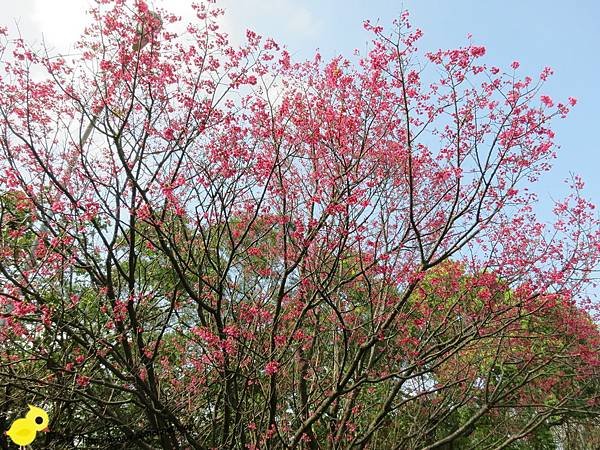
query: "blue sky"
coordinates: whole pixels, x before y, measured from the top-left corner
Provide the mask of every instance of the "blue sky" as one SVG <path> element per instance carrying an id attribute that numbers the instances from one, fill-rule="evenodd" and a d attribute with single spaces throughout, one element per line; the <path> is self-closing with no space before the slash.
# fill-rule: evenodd
<path id="1" fill-rule="evenodd" d="M 555 200 L 559 200 L 569 193 L 564 181 L 572 173 L 581 175 L 585 183 L 584 195 L 600 207 L 600 144 L 596 132 L 600 132 L 600 58 L 596 56 L 600 45 L 600 1 L 578 0 L 567 2 L 555 0 L 507 0 L 497 1 L 463 0 L 448 1 L 436 0 L 336 0 L 322 1 L 316 0 L 298 1 L 270 0 L 279 7 L 271 13 L 264 7 L 260 10 L 248 8 L 240 14 L 241 2 L 237 1 L 230 9 L 238 30 L 242 23 L 237 17 L 243 17 L 260 34 L 271 36 L 283 43 L 298 57 L 310 58 L 317 47 L 326 58 L 340 53 L 350 56 L 355 48 L 364 49 L 369 37 L 362 29 L 362 21 L 367 18 L 387 26 L 404 8 L 410 12 L 412 24 L 423 30 L 424 36 L 417 46 L 424 51 L 458 47 L 466 44 L 468 33 L 472 34 L 472 42 L 487 47 L 486 63 L 507 67 L 516 59 L 521 63 L 519 74 L 536 77 L 544 67 L 551 66 L 555 72 L 541 91 L 556 100 L 565 100 L 570 96 L 577 98 L 579 102 L 566 119 L 556 120 L 553 127 L 557 134 L 557 141 L 561 146 L 552 171 L 547 173 L 532 189 L 539 195 L 539 202 L 535 210 L 542 221 L 553 221 L 552 209 Z M 280 8 L 283 3 L 293 4 L 298 9 L 286 19 Z M 588 294 L 600 299 L 600 290 L 589 287 Z"/>
<path id="2" fill-rule="evenodd" d="M 506 0 L 498 1 L 464 0 L 444 1 L 436 0 L 218 0 L 227 11 L 222 27 L 230 34 L 233 42 L 240 42 L 245 34 L 245 28 L 250 28 L 285 45 L 296 58 L 311 58 L 317 48 L 325 58 L 340 54 L 350 57 L 355 48 L 363 49 L 370 38 L 361 26 L 366 18 L 387 25 L 404 9 L 410 10 L 412 24 L 425 31 L 419 46 L 423 51 L 457 47 L 467 42 L 467 34 L 472 34 L 473 43 L 487 46 L 486 62 L 506 67 L 514 60 L 520 60 L 520 74 L 536 76 L 544 66 L 551 66 L 556 72 L 542 91 L 556 100 L 565 100 L 571 95 L 579 101 L 566 120 L 557 120 L 554 125 L 561 148 L 554 168 L 534 187 L 540 199 L 537 211 L 543 221 L 552 221 L 552 199 L 560 199 L 568 192 L 564 180 L 571 173 L 581 174 L 586 184 L 584 194 L 600 206 L 600 146 L 596 133 L 600 131 L 600 60 L 597 56 L 600 42 L 600 3 L 596 0 L 576 0 L 568 2 L 555 0 Z M 84 12 L 90 0 L 1 0 L 0 23 L 18 25 L 26 40 L 39 40 L 41 36 L 59 51 L 66 51 L 82 31 L 86 18 Z M 151 5 L 166 7 L 185 17 L 190 13 L 190 0 L 148 0 Z"/>
<path id="3" fill-rule="evenodd" d="M 361 26 L 364 19 L 379 20 L 381 24 L 389 24 L 403 8 L 410 11 L 412 24 L 425 31 L 419 47 L 424 50 L 455 47 L 466 44 L 468 32 L 473 35 L 473 42 L 487 47 L 486 62 L 507 67 L 514 59 L 521 62 L 520 74 L 536 76 L 545 65 L 554 68 L 556 73 L 545 86 L 544 92 L 556 100 L 574 96 L 579 102 L 566 120 L 557 120 L 554 125 L 561 148 L 554 170 L 543 178 L 536 190 L 540 195 L 539 211 L 545 220 L 551 219 L 551 197 L 558 199 L 567 192 L 563 181 L 572 172 L 582 175 L 586 185 L 585 194 L 596 203 L 600 204 L 600 152 L 596 130 L 600 131 L 600 90 L 598 83 L 600 72 L 600 58 L 596 57 L 600 43 L 600 2 L 593 0 L 576 0 L 568 2 L 555 0 L 505 0 L 499 1 L 455 0 L 219 0 L 218 4 L 228 10 L 222 26 L 236 43 L 241 41 L 248 27 L 265 36 L 272 37 L 286 46 L 296 58 L 311 58 L 317 48 L 327 58 L 339 53 L 350 56 L 355 48 L 363 49 L 370 38 Z M 58 49 L 67 49 L 80 33 L 86 19 L 84 12 L 91 0 L 1 0 L 0 22 L 9 24 L 17 22 L 24 37 L 29 40 L 39 39 L 41 35 Z M 166 7 L 185 17 L 190 13 L 190 0 L 147 0 L 152 5 Z"/>
<path id="4" fill-rule="evenodd" d="M 487 46 L 486 62 L 507 68 L 513 60 L 521 61 L 520 74 L 536 77 L 544 66 L 550 66 L 556 71 L 542 91 L 556 100 L 566 100 L 570 95 L 579 101 L 566 120 L 556 120 L 554 126 L 561 149 L 552 169 L 534 188 L 540 199 L 536 212 L 543 221 L 552 221 L 553 199 L 561 199 L 568 191 L 564 181 L 572 172 L 581 175 L 586 183 L 584 195 L 600 206 L 600 145 L 596 133 L 600 131 L 600 60 L 597 56 L 600 42 L 600 3 L 596 0 L 576 0 L 568 2 L 555 0 L 510 0 L 494 1 L 472 0 L 249 0 L 217 0 L 227 11 L 222 26 L 234 43 L 240 43 L 248 27 L 285 45 L 297 59 L 311 58 L 317 48 L 325 58 L 341 54 L 350 57 L 355 48 L 364 49 L 370 37 L 362 28 L 363 19 L 369 19 L 387 26 L 404 8 L 409 11 L 413 25 L 422 29 L 425 34 L 418 47 L 424 51 L 452 48 L 466 44 L 468 33 L 472 34 L 473 43 Z M 85 11 L 91 0 L 0 0 L 0 23 L 9 24 L 14 32 L 16 23 L 26 40 L 39 40 L 41 36 L 58 52 L 67 52 L 82 30 L 86 20 Z M 164 7 L 189 18 L 191 0 L 147 0 L 151 5 Z M 600 299 L 599 289 L 593 289 L 594 295 Z"/>
<path id="5" fill-rule="evenodd" d="M 516 0 L 491 1 L 461 0 L 452 1 L 430 0 L 406 0 L 402 2 L 389 0 L 359 0 L 299 1 L 291 2 L 303 9 L 295 11 L 296 23 L 283 16 L 281 8 L 244 14 L 248 21 L 259 33 L 270 36 L 283 43 L 298 57 L 310 57 L 317 47 L 324 56 L 332 56 L 339 53 L 350 55 L 355 48 L 363 49 L 369 37 L 362 29 L 362 19 L 380 20 L 380 24 L 389 24 L 402 8 L 409 10 L 412 23 L 425 32 L 418 48 L 425 50 L 454 47 L 466 44 L 466 35 L 471 32 L 473 42 L 487 47 L 486 60 L 490 63 L 507 66 L 515 59 L 521 62 L 520 73 L 537 75 L 545 65 L 552 67 L 556 72 L 542 90 L 556 100 L 572 96 L 578 99 L 578 103 L 566 120 L 556 120 L 554 126 L 561 148 L 553 170 L 542 179 L 536 190 L 540 196 L 539 214 L 546 219 L 551 219 L 552 198 L 558 199 L 568 192 L 563 181 L 572 172 L 582 175 L 586 183 L 585 194 L 600 206 L 600 146 L 596 132 L 600 130 L 600 59 L 596 56 L 600 42 L 600 2 L 589 0 L 566 2 L 555 0 L 520 1 Z M 230 10 L 237 20 L 236 9 L 247 7 L 239 2 L 227 2 Z M 306 26 L 304 34 L 297 29 L 304 21 Z M 280 6 L 287 2 L 273 1 Z"/>

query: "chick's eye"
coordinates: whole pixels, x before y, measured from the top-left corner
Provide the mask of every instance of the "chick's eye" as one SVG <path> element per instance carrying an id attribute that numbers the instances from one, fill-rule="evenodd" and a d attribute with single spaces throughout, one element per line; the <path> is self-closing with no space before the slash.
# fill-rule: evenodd
<path id="1" fill-rule="evenodd" d="M 43 418 L 39 416 L 35 418 L 36 425 L 37 423 L 38 425 L 43 423 Z"/>

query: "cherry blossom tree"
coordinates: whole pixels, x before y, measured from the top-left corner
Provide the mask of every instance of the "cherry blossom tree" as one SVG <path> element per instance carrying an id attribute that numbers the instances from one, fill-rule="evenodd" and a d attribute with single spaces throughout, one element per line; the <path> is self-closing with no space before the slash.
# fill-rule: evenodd
<path id="1" fill-rule="evenodd" d="M 248 31 L 244 46 L 232 47 L 217 25 L 222 11 L 211 2 L 194 5 L 195 19 L 181 32 L 181 19 L 165 11 L 150 11 L 144 1 L 97 0 L 75 57 L 52 55 L 0 30 L 0 225 L 0 425 L 6 425 L 28 403 L 44 403 L 51 411 L 51 432 L 44 437 L 46 448 L 116 448 L 365 449 L 520 448 L 521 443 L 552 442 L 552 429 L 592 426 L 600 411 L 597 306 L 588 296 L 600 253 L 600 226 L 592 204 L 582 196 L 583 182 L 573 175 L 571 195 L 555 205 L 556 222 L 544 224 L 534 216 L 534 182 L 550 168 L 556 149 L 551 121 L 566 116 L 576 100 L 555 101 L 542 90 L 551 68 L 533 78 L 520 74 L 518 61 L 505 69 L 484 63 L 485 48 L 468 42 L 465 47 L 422 54 L 416 47 L 422 31 L 411 27 L 406 12 L 388 29 L 365 22 L 373 38 L 367 54 L 297 62 L 275 42 Z"/>

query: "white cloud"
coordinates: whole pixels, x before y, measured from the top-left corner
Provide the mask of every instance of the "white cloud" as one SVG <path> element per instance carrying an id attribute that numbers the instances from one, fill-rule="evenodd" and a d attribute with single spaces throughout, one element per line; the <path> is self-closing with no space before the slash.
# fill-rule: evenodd
<path id="1" fill-rule="evenodd" d="M 308 38 L 313 39 L 319 35 L 321 27 L 321 22 L 300 0 L 218 0 L 215 6 L 225 10 L 225 14 L 220 21 L 221 30 L 229 35 L 231 43 L 239 45 L 245 41 L 246 30 L 251 29 L 265 37 L 274 37 L 284 43 L 289 39 L 300 40 Z M 153 0 L 151 4 L 165 8 L 181 16 L 184 22 L 188 20 L 193 20 L 192 10 L 190 6 L 191 0 Z"/>
<path id="2" fill-rule="evenodd" d="M 33 9 L 30 13 L 31 19 L 49 47 L 56 51 L 61 53 L 70 51 L 82 32 L 85 25 L 89 19 L 86 15 L 86 11 L 92 4 L 86 0 L 34 0 Z M 36 39 L 40 36 L 35 36 Z"/>
<path id="3" fill-rule="evenodd" d="M 313 39 L 319 35 L 322 24 L 315 14 L 298 0 L 219 0 L 215 6 L 225 9 L 226 13 L 221 22 L 221 29 L 228 34 L 232 43 L 237 44 L 244 42 L 246 29 L 251 29 L 264 36 L 273 37 L 282 44 L 292 40 L 297 42 L 307 39 Z M 8 22 L 18 20 L 25 39 L 39 41 L 43 37 L 48 46 L 58 53 L 69 52 L 90 19 L 86 14 L 86 10 L 94 3 L 90 0 L 21 0 L 8 2 L 7 8 L 3 7 L 3 19 Z M 192 0 L 149 0 L 150 7 L 162 7 L 183 17 L 183 22 L 193 21 Z"/>

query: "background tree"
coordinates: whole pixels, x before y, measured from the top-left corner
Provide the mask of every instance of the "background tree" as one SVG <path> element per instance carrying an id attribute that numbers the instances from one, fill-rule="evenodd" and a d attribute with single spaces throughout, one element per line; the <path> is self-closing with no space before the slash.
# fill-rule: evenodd
<path id="1" fill-rule="evenodd" d="M 582 306 L 600 250 L 600 231 L 592 206 L 579 194 L 583 183 L 574 176 L 572 195 L 556 205 L 557 222 L 544 227 L 531 212 L 535 199 L 527 187 L 549 168 L 555 152 L 550 120 L 567 114 L 575 99 L 559 104 L 539 91 L 551 71 L 545 68 L 538 80 L 520 78 L 516 61 L 508 71 L 480 63 L 486 49 L 473 45 L 417 57 L 418 30 L 412 30 L 404 13 L 390 33 L 366 23 L 373 36 L 371 50 L 355 63 L 341 57 L 296 63 L 274 42 L 249 31 L 245 46 L 233 49 L 215 23 L 221 11 L 210 4 L 194 5 L 196 18 L 183 35 L 173 31 L 178 18 L 164 11 L 150 12 L 144 2 L 99 1 L 73 60 L 32 50 L 22 40 L 9 40 L 2 31 L 3 76 L 0 80 L 1 191 L 0 304 L 4 325 L 0 331 L 0 399 L 4 424 L 27 402 L 44 403 L 53 413 L 46 448 L 332 448 L 545 448 L 570 426 L 584 428 L 598 416 L 598 327 Z"/>

